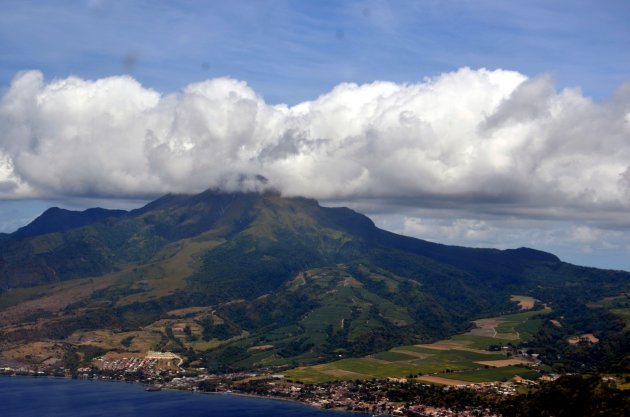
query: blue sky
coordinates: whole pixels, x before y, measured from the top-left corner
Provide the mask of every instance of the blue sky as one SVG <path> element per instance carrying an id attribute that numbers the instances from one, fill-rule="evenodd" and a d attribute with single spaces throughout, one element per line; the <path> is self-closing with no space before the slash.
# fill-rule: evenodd
<path id="1" fill-rule="evenodd" d="M 0 18 L 0 187 L 0 231 L 12 231 L 51 205 L 80 209 L 95 205 L 132 208 L 148 197 L 168 191 L 194 192 L 205 185 L 231 187 L 230 178 L 238 172 L 265 174 L 288 194 L 304 193 L 331 204 L 344 203 L 364 212 L 390 230 L 451 244 L 502 247 L 530 246 L 548 250 L 571 262 L 630 270 L 630 196 L 629 137 L 630 83 L 630 1 L 424 1 L 127 1 L 119 0 L 53 1 L 3 0 Z M 245 132 L 239 117 L 255 126 Z M 232 97 L 250 104 L 238 108 Z M 168 129 L 155 119 L 171 121 Z"/>
<path id="2" fill-rule="evenodd" d="M 4 0 L 0 23 L 0 85 L 6 87 L 16 72 L 26 69 L 41 69 L 47 78 L 64 78 L 71 74 L 90 79 L 129 73 L 146 86 L 165 92 L 176 91 L 191 82 L 226 75 L 246 81 L 270 102 L 294 103 L 315 98 L 342 81 L 362 83 L 377 80 L 410 82 L 463 67 L 513 69 L 530 76 L 550 72 L 559 87 L 580 86 L 589 97 L 604 98 L 627 78 L 630 59 L 628 55 L 630 3 L 626 1 L 443 1 L 235 1 L 231 2 L 94 0 L 90 1 L 50 1 Z"/>

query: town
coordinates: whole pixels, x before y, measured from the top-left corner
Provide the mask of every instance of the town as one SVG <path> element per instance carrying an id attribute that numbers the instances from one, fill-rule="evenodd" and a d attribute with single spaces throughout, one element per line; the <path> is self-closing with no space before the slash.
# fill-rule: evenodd
<path id="1" fill-rule="evenodd" d="M 219 374 L 208 373 L 204 368 L 182 368 L 182 358 L 171 352 L 148 352 L 144 357 L 117 355 L 96 358 L 90 366 L 85 366 L 72 370 L 62 367 L 47 366 L 43 367 L 0 367 L 0 374 L 7 375 L 58 376 L 143 383 L 147 385 L 146 391 L 155 391 L 165 389 L 185 390 L 200 393 L 219 393 L 227 395 L 247 395 L 271 398 L 279 398 L 305 403 L 318 408 L 386 415 L 415 416 L 492 416 L 497 415 L 492 409 L 492 404 L 506 397 L 514 395 L 540 382 L 517 377 L 509 381 L 445 386 L 425 383 L 413 377 L 366 380 L 341 381 L 313 384 L 305 384 L 269 369 L 264 372 L 239 372 Z M 558 375 L 544 375 L 538 380 L 547 381 L 556 379 Z"/>

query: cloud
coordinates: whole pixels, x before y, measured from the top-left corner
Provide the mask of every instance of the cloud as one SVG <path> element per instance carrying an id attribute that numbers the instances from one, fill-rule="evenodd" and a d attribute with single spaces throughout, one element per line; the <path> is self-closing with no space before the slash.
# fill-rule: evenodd
<path id="1" fill-rule="evenodd" d="M 630 245 L 627 230 L 600 227 L 583 220 L 533 219 L 516 216 L 494 216 L 470 212 L 434 211 L 422 209 L 410 209 L 402 213 L 373 214 L 370 216 L 379 227 L 402 234 L 445 244 L 473 247 L 490 247 L 504 249 L 526 246 L 550 252 L 571 263 L 582 265 L 630 270 L 630 264 L 628 256 Z"/>
<path id="2" fill-rule="evenodd" d="M 581 226 L 579 227 L 574 227 L 571 233 L 570 239 L 578 243 L 587 244 L 593 243 L 601 240 L 601 232 L 595 229 L 585 226 Z"/>
<path id="3" fill-rule="evenodd" d="M 100 197 L 143 197 L 169 192 L 196 192 L 213 186 L 230 190 L 261 187 L 257 174 L 269 179 L 269 185 L 288 195 L 303 195 L 324 199 L 384 199 L 402 205 L 548 218 L 577 217 L 603 223 L 614 221 L 629 225 L 630 181 L 630 87 L 623 85 L 609 101 L 595 103 L 576 89 L 556 90 L 550 76 L 530 78 L 513 71 L 464 68 L 416 83 L 403 84 L 381 81 L 360 85 L 345 82 L 317 99 L 292 106 L 269 104 L 243 81 L 220 77 L 187 86 L 181 92 L 164 95 L 144 87 L 130 76 L 110 77 L 91 81 L 73 77 L 45 82 L 42 72 L 32 71 L 17 74 L 0 103 L 0 198 Z M 480 223 L 471 228 L 479 237 L 488 233 Z"/>

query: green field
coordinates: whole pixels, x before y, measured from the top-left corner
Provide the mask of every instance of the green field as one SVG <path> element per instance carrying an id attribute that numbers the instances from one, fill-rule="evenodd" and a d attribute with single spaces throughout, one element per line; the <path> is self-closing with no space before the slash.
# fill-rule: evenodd
<path id="1" fill-rule="evenodd" d="M 307 383 L 316 383 L 334 380 L 355 379 L 367 379 L 391 377 L 405 377 L 411 374 L 418 374 L 442 372 L 446 370 L 460 370 L 477 368 L 482 366 L 474 362 L 481 361 L 506 359 L 505 355 L 500 353 L 492 354 L 486 354 L 460 350 L 439 350 L 413 346 L 402 346 L 389 351 L 362 358 L 353 358 L 345 359 L 326 364 L 294 369 L 286 372 L 287 377 Z"/>
<path id="2" fill-rule="evenodd" d="M 469 371 L 446 373 L 441 373 L 434 376 L 436 376 L 444 378 L 470 382 L 488 382 L 513 379 L 512 378 L 517 375 L 527 379 L 537 379 L 539 376 L 537 372 L 521 366 L 507 366 L 509 367 L 481 369 Z"/>
<path id="3" fill-rule="evenodd" d="M 451 342 L 455 342 L 459 344 L 463 347 L 474 349 L 484 350 L 488 350 L 489 347 L 493 345 L 503 345 L 510 342 L 514 343 L 514 339 L 508 339 L 496 338 L 481 336 L 466 334 L 462 334 L 454 336 L 447 341 Z"/>
<path id="4" fill-rule="evenodd" d="M 477 362 L 506 359 L 506 354 L 499 352 L 489 352 L 488 348 L 493 345 L 500 346 L 510 343 L 518 343 L 522 340 L 528 340 L 544 320 L 535 316 L 548 312 L 538 310 L 521 312 L 477 321 L 477 328 L 471 332 L 454 336 L 452 338 L 429 345 L 414 345 L 397 347 L 385 352 L 378 353 L 361 358 L 350 358 L 319 365 L 296 368 L 285 372 L 288 378 L 308 383 L 317 383 L 337 380 L 382 378 L 389 377 L 403 377 L 420 374 L 434 374 L 446 378 L 475 382 L 495 381 L 519 375 L 525 378 L 532 378 L 537 373 L 521 366 L 508 366 L 493 368 L 485 368 Z M 471 334 L 475 331 L 495 336 Z"/>
<path id="5" fill-rule="evenodd" d="M 630 308 L 623 308 L 619 309 L 611 309 L 610 312 L 623 318 L 626 324 L 626 327 L 630 327 Z"/>
<path id="6" fill-rule="evenodd" d="M 516 334 L 519 340 L 524 341 L 531 340 L 533 334 L 539 327 L 542 323 L 542 320 L 533 317 L 551 311 L 548 309 L 544 310 L 532 310 L 520 313 L 512 314 L 499 317 L 498 318 L 502 323 L 495 328 L 498 335 L 509 334 Z"/>
<path id="7" fill-rule="evenodd" d="M 376 359 L 381 360 L 392 362 L 401 361 L 407 361 L 416 359 L 416 357 L 397 351 L 388 351 L 384 352 L 380 352 L 371 356 Z"/>

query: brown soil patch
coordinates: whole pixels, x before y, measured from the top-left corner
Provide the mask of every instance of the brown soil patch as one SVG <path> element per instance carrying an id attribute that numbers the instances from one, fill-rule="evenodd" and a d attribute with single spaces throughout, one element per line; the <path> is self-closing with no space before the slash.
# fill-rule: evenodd
<path id="1" fill-rule="evenodd" d="M 150 350 L 160 342 L 161 336 L 155 333 L 146 331 L 136 331 L 119 333 L 115 333 L 109 330 L 98 330 L 85 332 L 79 331 L 75 333 L 66 339 L 67 342 L 77 345 L 88 345 L 100 347 L 107 350 L 114 349 L 135 352 L 145 352 Z M 122 340 L 132 336 L 131 346 L 122 346 Z"/>
<path id="2" fill-rule="evenodd" d="M 262 345 L 258 346 L 254 346 L 249 348 L 248 351 L 262 351 L 271 349 L 275 346 L 271 345 Z"/>
<path id="3" fill-rule="evenodd" d="M 506 359 L 504 360 L 481 361 L 475 362 L 476 363 L 486 365 L 494 367 L 504 367 L 514 365 L 526 364 L 530 364 L 531 362 L 530 360 L 524 359 Z"/>
<path id="4" fill-rule="evenodd" d="M 417 380 L 435 383 L 452 386 L 464 385 L 468 385 L 479 384 L 474 382 L 451 379 L 440 377 L 429 375 L 422 375 L 417 378 Z"/>
<path id="5" fill-rule="evenodd" d="M 343 282 L 343 286 L 348 287 L 354 287 L 356 288 L 364 286 L 359 282 L 359 281 L 352 277 L 346 277 Z"/>
<path id="6" fill-rule="evenodd" d="M 189 327 L 193 335 L 194 334 L 200 335 L 203 331 L 203 327 L 192 320 L 188 318 L 188 320 L 177 321 L 172 328 L 175 333 L 179 332 L 184 334 L 186 327 Z"/>
<path id="7" fill-rule="evenodd" d="M 429 344 L 425 344 L 415 345 L 413 346 L 424 348 L 436 350 L 449 350 L 458 349 L 462 347 L 463 345 L 456 344 L 452 344 L 447 342 L 435 342 L 437 343 Z M 406 350 L 405 353 L 407 352 Z"/>
<path id="8" fill-rule="evenodd" d="M 306 283 L 305 274 L 303 273 L 299 273 L 295 278 L 285 284 L 285 286 L 286 286 L 292 289 L 303 285 Z"/>
<path id="9" fill-rule="evenodd" d="M 521 310 L 528 310 L 533 308 L 536 300 L 532 297 L 526 296 L 511 295 L 511 301 L 514 301 L 518 303 Z"/>
<path id="10" fill-rule="evenodd" d="M 471 348 L 466 347 L 466 344 L 462 342 L 446 341 L 440 341 L 432 344 L 428 344 L 416 345 L 414 346 L 425 348 L 437 350 L 459 350 L 464 351 L 473 352 L 486 355 L 493 355 L 497 353 L 489 351 Z M 408 353 L 410 351 L 401 351 L 404 353 Z"/>
<path id="11" fill-rule="evenodd" d="M 478 336 L 489 337 L 493 338 L 497 336 L 497 333 L 495 329 L 497 326 L 503 323 L 503 321 L 496 319 L 482 319 L 474 321 L 474 323 L 477 327 L 466 333 L 471 335 Z"/>
<path id="12" fill-rule="evenodd" d="M 487 337 L 494 338 L 496 335 L 494 328 L 476 328 L 474 329 L 473 329 L 467 333 L 466 334 L 477 336 Z"/>
<path id="13" fill-rule="evenodd" d="M 459 348 L 458 350 L 466 351 L 471 352 L 487 355 L 495 355 L 498 353 L 496 352 L 495 352 L 484 350 L 469 348 Z"/>
<path id="14" fill-rule="evenodd" d="M 109 351 L 111 352 L 107 352 L 104 356 L 107 360 L 112 360 L 126 358 L 133 358 L 131 357 L 140 358 L 144 358 L 146 354 L 142 353 L 122 352 L 117 352 Z"/>
<path id="15" fill-rule="evenodd" d="M 0 313 L 0 325 L 5 325 L 20 322 L 22 318 L 31 313 L 42 310 L 53 313 L 58 311 L 66 307 L 71 304 L 87 298 L 95 291 L 109 287 L 118 276 L 117 274 L 113 274 L 107 277 L 82 279 L 62 283 L 49 290 L 49 294 L 39 298 L 23 302 L 17 305 L 8 308 Z"/>
<path id="16" fill-rule="evenodd" d="M 167 313 L 168 315 L 180 317 L 192 314 L 211 312 L 209 307 L 188 307 L 190 308 L 186 308 L 168 311 Z"/>
<path id="17" fill-rule="evenodd" d="M 592 343 L 596 343 L 599 342 L 599 339 L 592 334 L 584 334 L 586 335 L 582 335 L 582 337 L 587 339 L 588 341 Z"/>
<path id="18" fill-rule="evenodd" d="M 407 355 L 412 356 L 419 359 L 425 359 L 433 355 L 430 354 L 422 353 L 423 352 L 418 352 L 410 350 L 398 349 L 392 349 L 391 352 L 401 353 Z M 389 363 L 391 362 L 387 361 L 385 362 Z"/>
<path id="19" fill-rule="evenodd" d="M 66 339 L 67 342 L 73 344 L 96 344 L 105 343 L 105 341 L 113 338 L 113 333 L 108 330 L 99 330 L 95 331 L 79 331 L 74 333 Z"/>
<path id="20" fill-rule="evenodd" d="M 588 343 L 594 344 L 599 342 L 599 339 L 596 337 L 591 333 L 587 334 L 585 334 L 578 336 L 570 338 L 568 341 L 571 345 L 577 344 L 581 341 L 590 342 Z"/>
<path id="21" fill-rule="evenodd" d="M 503 321 L 498 319 L 492 319 L 488 318 L 490 319 L 482 319 L 474 321 L 475 324 L 480 328 L 493 328 L 503 323 Z"/>
<path id="22" fill-rule="evenodd" d="M 563 327 L 562 326 L 562 324 L 557 320 L 552 319 L 552 320 L 549 321 L 556 327 L 559 328 Z"/>
<path id="23" fill-rule="evenodd" d="M 32 342 L 30 343 L 20 344 L 12 346 L 8 349 L 2 352 L 1 357 L 7 359 L 20 360 L 24 360 L 29 357 L 31 362 L 37 363 L 41 362 L 51 357 L 55 357 L 62 358 L 64 353 L 62 345 L 54 342 Z"/>

